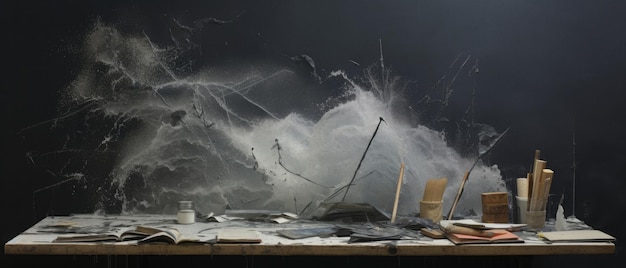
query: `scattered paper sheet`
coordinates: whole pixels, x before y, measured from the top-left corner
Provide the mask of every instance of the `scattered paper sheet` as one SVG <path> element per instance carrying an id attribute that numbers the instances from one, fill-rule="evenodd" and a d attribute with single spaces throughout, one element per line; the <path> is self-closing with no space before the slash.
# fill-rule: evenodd
<path id="1" fill-rule="evenodd" d="M 599 230 L 572 230 L 568 231 L 561 231 L 543 232 L 536 234 L 541 238 L 554 242 L 588 242 L 611 241 L 615 241 L 616 238 L 603 232 Z"/>

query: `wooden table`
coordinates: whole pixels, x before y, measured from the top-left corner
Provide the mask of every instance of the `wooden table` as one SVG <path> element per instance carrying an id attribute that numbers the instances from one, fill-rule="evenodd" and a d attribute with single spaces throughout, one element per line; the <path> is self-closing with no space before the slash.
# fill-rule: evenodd
<path id="1" fill-rule="evenodd" d="M 610 242 L 563 243 L 547 243 L 538 239 L 525 239 L 524 243 L 455 245 L 446 239 L 432 239 L 424 237 L 409 239 L 370 242 L 348 243 L 348 237 L 312 237 L 300 239 L 290 239 L 277 235 L 276 230 L 283 229 L 320 227 L 333 225 L 333 223 L 317 222 L 294 222 L 281 224 L 264 222 L 234 221 L 220 223 L 214 222 L 198 222 L 191 224 L 176 224 L 174 215 L 113 215 L 107 216 L 95 215 L 49 216 L 4 244 L 4 252 L 8 255 L 205 255 L 311 256 L 520 256 L 543 255 L 580 255 L 611 254 L 615 253 L 615 244 Z M 170 244 L 139 244 L 135 241 L 88 243 L 58 243 L 52 242 L 57 236 L 74 235 L 76 231 L 102 232 L 112 228 L 125 228 L 138 225 L 171 226 L 185 233 L 201 233 L 212 235 L 224 228 L 239 228 L 258 231 L 263 242 L 256 244 L 229 244 L 211 243 L 174 245 Z"/>

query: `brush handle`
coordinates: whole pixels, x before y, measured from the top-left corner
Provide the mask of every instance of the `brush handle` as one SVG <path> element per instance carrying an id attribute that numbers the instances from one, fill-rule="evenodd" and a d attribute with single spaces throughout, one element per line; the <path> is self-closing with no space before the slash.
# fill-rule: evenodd
<path id="1" fill-rule="evenodd" d="M 535 211 L 539 210 L 539 204 L 543 198 L 545 176 L 543 176 L 543 171 L 547 165 L 547 161 L 543 160 L 536 160 L 535 163 L 533 177 L 533 183 L 532 194 L 529 199 L 529 211 Z"/>
<path id="2" fill-rule="evenodd" d="M 529 201 L 532 198 L 534 183 L 535 178 L 534 177 L 535 168 L 536 162 L 540 159 L 540 155 L 541 151 L 539 150 L 535 150 L 535 152 L 532 164 L 531 164 L 529 173 L 527 174 L 528 182 L 528 184 L 527 197 Z M 528 206 L 528 211 L 530 211 L 530 206 Z"/>
<path id="3" fill-rule="evenodd" d="M 401 187 L 403 179 L 404 168 L 405 166 L 404 162 L 402 163 L 401 164 L 400 173 L 398 181 L 396 193 L 394 203 L 392 215 L 391 219 L 391 223 L 395 223 L 396 216 L 399 198 Z"/>
<path id="4" fill-rule="evenodd" d="M 448 220 L 451 220 L 453 216 L 454 211 L 461 196 L 463 192 L 464 186 L 467 180 L 469 175 L 469 171 L 465 173 L 463 180 L 462 180 L 458 191 L 450 210 L 448 214 Z"/>

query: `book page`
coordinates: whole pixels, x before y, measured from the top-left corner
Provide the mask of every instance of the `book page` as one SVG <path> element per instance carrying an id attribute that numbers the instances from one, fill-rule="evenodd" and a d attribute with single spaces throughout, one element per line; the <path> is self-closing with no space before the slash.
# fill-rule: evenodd
<path id="1" fill-rule="evenodd" d="M 217 238 L 217 243 L 260 243 L 261 240 L 257 231 L 244 229 L 223 229 L 218 231 Z"/>
<path id="2" fill-rule="evenodd" d="M 139 243 L 156 242 L 163 242 L 167 243 L 176 244 L 180 235 L 180 234 L 177 229 L 169 228 L 160 228 L 161 231 L 148 236 L 138 241 Z M 152 229 L 155 230 L 157 229 Z"/>
<path id="3" fill-rule="evenodd" d="M 181 233 L 178 238 L 177 244 L 184 243 L 214 243 L 216 239 L 216 235 L 212 234 L 192 233 L 194 234 L 186 233 Z"/>
<path id="4" fill-rule="evenodd" d="M 114 242 L 119 241 L 119 237 L 115 234 L 85 234 L 85 235 L 63 236 L 59 236 L 51 242 L 105 242 L 109 241 L 110 242 Z"/>
<path id="5" fill-rule="evenodd" d="M 146 235 L 137 234 L 134 229 L 126 228 L 121 228 L 123 229 L 111 230 L 106 232 L 98 233 L 79 234 L 73 235 L 60 235 L 52 242 L 113 242 L 139 239 L 146 236 Z"/>

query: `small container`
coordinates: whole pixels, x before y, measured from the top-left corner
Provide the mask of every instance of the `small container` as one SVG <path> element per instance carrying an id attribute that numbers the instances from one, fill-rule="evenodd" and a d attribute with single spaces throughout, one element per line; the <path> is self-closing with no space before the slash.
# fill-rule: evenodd
<path id="1" fill-rule="evenodd" d="M 545 225 L 546 215 L 546 211 L 544 210 L 542 211 L 526 211 L 526 219 L 527 229 L 533 231 L 538 231 L 542 229 Z"/>
<path id="2" fill-rule="evenodd" d="M 420 200 L 420 217 L 426 219 L 430 219 L 434 223 L 439 223 L 442 218 L 442 201 L 426 201 L 422 200 L 421 202 Z"/>
<path id="3" fill-rule="evenodd" d="M 191 224 L 195 222 L 195 212 L 193 208 L 193 204 L 192 201 L 179 201 L 178 204 L 177 222 L 180 224 Z"/>

